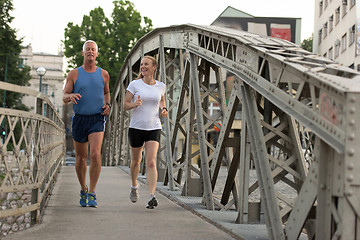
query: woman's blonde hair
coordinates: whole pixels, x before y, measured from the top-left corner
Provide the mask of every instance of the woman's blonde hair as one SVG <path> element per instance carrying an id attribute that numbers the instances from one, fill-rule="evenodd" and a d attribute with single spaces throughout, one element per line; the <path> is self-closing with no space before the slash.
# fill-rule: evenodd
<path id="1" fill-rule="evenodd" d="M 153 65 L 153 66 L 157 66 L 157 61 L 154 57 L 146 55 L 147 56 L 142 57 L 144 58 L 148 58 L 147 59 L 151 60 L 151 61 Z M 141 68 L 139 72 L 139 73 L 136 79 L 140 79 L 144 77 L 143 76 L 141 72 Z"/>

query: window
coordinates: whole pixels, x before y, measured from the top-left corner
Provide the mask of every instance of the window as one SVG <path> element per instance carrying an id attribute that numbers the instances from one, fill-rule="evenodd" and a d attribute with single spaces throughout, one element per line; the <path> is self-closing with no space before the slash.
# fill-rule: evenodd
<path id="1" fill-rule="evenodd" d="M 350 0 L 350 8 L 354 6 L 355 5 L 355 1 L 357 0 Z"/>
<path id="2" fill-rule="evenodd" d="M 329 59 L 333 60 L 333 48 L 331 47 L 328 52 L 328 55 Z"/>
<path id="3" fill-rule="evenodd" d="M 318 35 L 319 33 L 319 45 L 321 43 L 322 39 L 322 29 L 320 29 Z"/>
<path id="4" fill-rule="evenodd" d="M 337 58 L 339 56 L 340 52 L 340 41 L 338 40 L 336 40 L 335 45 L 335 58 Z"/>
<path id="5" fill-rule="evenodd" d="M 42 93 L 46 94 L 47 95 L 48 94 L 48 90 L 49 88 L 48 84 L 42 84 Z"/>
<path id="6" fill-rule="evenodd" d="M 323 11 L 323 1 L 320 1 L 319 4 L 319 15 L 321 15 Z"/>
<path id="7" fill-rule="evenodd" d="M 217 114 L 221 111 L 220 106 L 220 104 L 216 102 L 211 102 L 209 107 L 208 112 L 210 116 L 213 116 Z"/>
<path id="8" fill-rule="evenodd" d="M 349 30 L 349 46 L 353 44 L 355 41 L 355 25 L 353 25 Z"/>
<path id="9" fill-rule="evenodd" d="M 340 7 L 338 7 L 335 11 L 335 25 L 337 25 L 339 23 L 340 19 Z"/>
<path id="10" fill-rule="evenodd" d="M 347 46 L 347 33 L 346 33 L 342 36 L 341 43 L 341 47 L 342 45 L 341 50 L 343 52 L 346 50 Z"/>
<path id="11" fill-rule="evenodd" d="M 325 23 L 323 27 L 323 31 L 324 29 L 323 34 L 323 38 L 325 39 L 327 35 L 328 30 L 327 32 L 328 24 L 329 23 Z"/>
<path id="12" fill-rule="evenodd" d="M 347 12 L 347 0 L 342 0 L 342 9 L 343 9 L 342 14 L 343 18 L 346 14 Z"/>
<path id="13" fill-rule="evenodd" d="M 329 33 L 332 31 L 333 27 L 333 16 L 332 14 L 329 18 Z"/>
<path id="14" fill-rule="evenodd" d="M 324 58 L 327 58 L 327 54 L 326 51 L 323 55 Z"/>

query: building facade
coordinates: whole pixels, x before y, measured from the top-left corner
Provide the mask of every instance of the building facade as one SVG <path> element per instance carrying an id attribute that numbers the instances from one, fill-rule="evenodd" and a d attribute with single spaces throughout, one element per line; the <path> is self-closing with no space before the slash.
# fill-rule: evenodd
<path id="1" fill-rule="evenodd" d="M 268 17 L 257 17 L 249 14 L 242 11 L 229 6 L 217 17 L 211 25 L 219 26 L 221 27 L 232 28 L 256 34 L 265 36 L 269 36 L 279 38 L 290 41 L 296 44 L 301 45 L 301 18 L 290 18 Z"/>
<path id="2" fill-rule="evenodd" d="M 360 5 L 359 0 L 315 0 L 314 26 L 313 47 L 313 52 L 320 55 L 333 60 L 339 63 L 354 69 L 360 70 L 360 35 L 360 25 L 359 23 L 360 13 L 359 9 Z"/>
<path id="3" fill-rule="evenodd" d="M 65 78 L 63 67 L 64 54 L 60 51 L 57 55 L 53 54 L 41 53 L 34 53 L 30 44 L 22 49 L 20 56 L 22 60 L 24 65 L 30 66 L 31 70 L 30 74 L 32 78 L 29 83 L 31 88 L 39 92 L 40 80 L 40 76 L 37 75 L 37 68 L 42 67 L 46 68 L 46 72 L 42 79 L 42 92 L 47 95 L 52 102 L 60 116 L 63 116 L 63 105 L 62 101 L 63 89 Z M 35 103 L 32 98 L 25 96 L 23 98 L 23 103 L 31 109 L 34 109 Z"/>

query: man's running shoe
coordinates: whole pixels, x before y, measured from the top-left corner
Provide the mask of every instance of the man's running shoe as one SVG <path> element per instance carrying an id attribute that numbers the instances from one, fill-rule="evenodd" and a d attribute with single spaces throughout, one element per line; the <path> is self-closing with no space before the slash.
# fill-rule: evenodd
<path id="1" fill-rule="evenodd" d="M 96 196 L 95 192 L 90 192 L 86 195 L 88 195 L 88 202 L 87 204 L 88 206 L 97 208 Z"/>
<path id="2" fill-rule="evenodd" d="M 82 207 L 86 207 L 87 206 L 87 202 L 88 188 L 85 189 L 87 190 L 81 190 L 80 193 L 80 204 Z"/>
<path id="3" fill-rule="evenodd" d="M 136 203 L 139 198 L 139 195 L 138 190 L 139 186 L 135 186 L 137 187 L 131 187 L 130 198 L 130 199 L 132 203 Z"/>
<path id="4" fill-rule="evenodd" d="M 154 195 L 148 202 L 146 208 L 151 209 L 153 209 L 158 206 L 158 203 L 156 198 L 155 197 Z"/>

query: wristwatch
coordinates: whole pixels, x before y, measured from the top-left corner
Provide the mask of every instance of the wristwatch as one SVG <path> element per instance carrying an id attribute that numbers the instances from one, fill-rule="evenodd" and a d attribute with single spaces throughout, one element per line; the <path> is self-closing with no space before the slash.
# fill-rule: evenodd
<path id="1" fill-rule="evenodd" d="M 110 103 L 106 103 L 106 105 L 108 105 L 111 109 L 111 104 Z"/>

